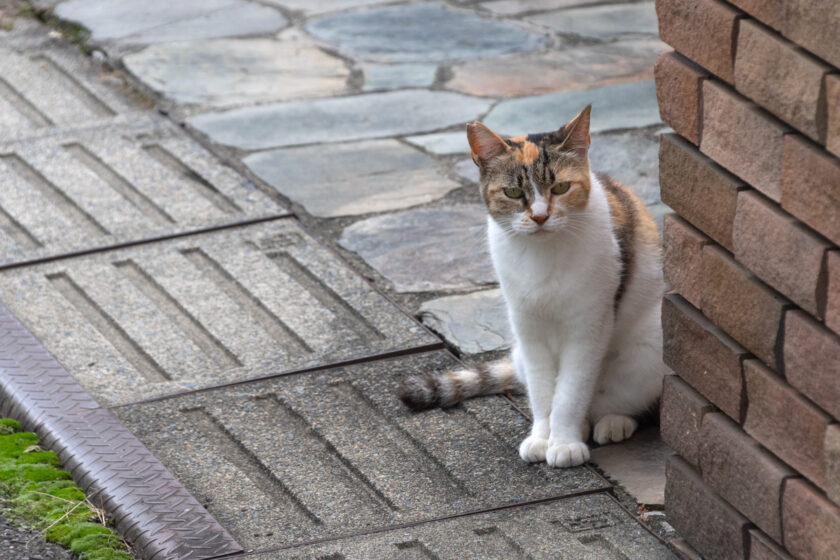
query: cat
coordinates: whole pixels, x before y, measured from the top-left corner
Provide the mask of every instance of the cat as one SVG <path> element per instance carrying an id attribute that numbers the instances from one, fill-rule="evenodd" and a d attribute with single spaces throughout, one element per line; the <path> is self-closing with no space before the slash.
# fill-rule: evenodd
<path id="1" fill-rule="evenodd" d="M 661 299 L 664 292 L 659 235 L 653 218 L 633 191 L 608 176 L 591 172 L 588 158 L 591 104 L 557 131 L 504 139 L 479 122 L 466 125 L 473 161 L 479 166 L 481 195 L 488 210 L 487 231 L 490 253 L 507 307 L 514 342 L 510 358 L 461 370 L 408 377 L 400 385 L 397 396 L 413 409 L 453 405 L 469 397 L 503 392 L 525 386 L 534 420 L 530 432 L 518 449 L 523 460 L 558 467 L 577 466 L 589 460 L 589 431 L 598 445 L 630 438 L 638 426 L 637 417 L 656 406 L 667 369 L 662 360 Z"/>

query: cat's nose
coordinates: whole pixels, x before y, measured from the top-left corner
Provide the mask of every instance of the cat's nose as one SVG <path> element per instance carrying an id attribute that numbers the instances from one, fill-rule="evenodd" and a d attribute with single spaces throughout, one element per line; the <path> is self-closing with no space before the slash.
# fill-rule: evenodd
<path id="1" fill-rule="evenodd" d="M 548 216 L 546 215 L 535 215 L 533 214 L 529 217 L 540 226 L 547 220 Z"/>

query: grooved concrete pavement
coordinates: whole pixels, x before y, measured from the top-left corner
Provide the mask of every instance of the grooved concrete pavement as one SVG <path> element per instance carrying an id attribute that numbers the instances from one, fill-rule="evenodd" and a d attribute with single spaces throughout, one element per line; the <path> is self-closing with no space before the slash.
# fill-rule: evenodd
<path id="1" fill-rule="evenodd" d="M 67 457 L 124 448 L 155 455 L 162 478 L 171 481 L 210 530 L 204 542 L 177 530 L 165 537 L 167 524 L 191 521 L 165 514 L 166 502 L 139 515 L 157 497 L 151 480 L 115 492 L 112 508 L 126 513 L 125 534 L 137 541 L 139 555 L 151 558 L 210 558 L 241 548 L 250 558 L 670 558 L 673 554 L 661 539 L 675 536 L 665 522 L 653 533 L 623 507 L 634 501 L 590 466 L 564 470 L 523 464 L 515 451 L 529 425 L 522 397 L 479 398 L 449 410 L 410 413 L 395 398 L 393 388 L 403 375 L 455 365 L 454 353 L 482 352 L 504 346 L 503 305 L 475 290 L 495 284 L 481 237 L 482 211 L 462 139 L 464 121 L 485 117 L 503 132 L 538 132 L 557 127 L 592 99 L 598 108 L 593 163 L 635 186 L 657 216 L 662 214 L 653 149 L 662 130 L 650 84 L 654 57 L 663 47 L 650 27 L 651 1 L 620 8 L 540 1 L 443 2 L 188 0 L 181 2 L 38 0 L 58 15 L 92 30 L 87 46 L 122 72 L 103 69 L 30 19 L 16 17 L 0 41 L 0 299 L 42 343 L 61 382 L 51 394 L 32 393 L 32 385 L 0 384 L 0 406 L 22 415 Z M 612 479 L 638 481 L 632 469 L 656 469 L 663 453 L 654 433 L 641 452 L 617 447 L 609 454 Z M 0 379 L 37 379 L 38 361 L 11 365 L 0 351 Z M 530 82 L 528 70 L 556 57 L 586 61 L 568 72 L 553 70 Z M 81 464 L 73 474 L 88 485 L 109 468 Z M 158 114 L 128 84 L 157 95 Z M 412 317 L 422 307 L 426 322 L 444 335 L 434 336 Z M 67 395 L 79 395 L 87 407 L 71 412 Z M 505 67 L 521 69 L 504 85 L 497 78 Z M 657 477 L 641 491 L 655 501 Z M 32 398 L 52 412 L 33 414 Z M 142 538 L 154 526 L 158 542 Z M 115 429 L 131 442 L 108 436 Z"/>

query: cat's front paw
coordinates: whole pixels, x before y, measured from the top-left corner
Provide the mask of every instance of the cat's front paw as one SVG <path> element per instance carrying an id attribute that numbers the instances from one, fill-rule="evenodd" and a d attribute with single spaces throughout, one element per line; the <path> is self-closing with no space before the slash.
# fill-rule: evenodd
<path id="1" fill-rule="evenodd" d="M 545 458 L 548 465 L 554 467 L 568 467 L 577 466 L 582 464 L 589 460 L 590 456 L 588 446 L 582 442 L 569 442 L 549 441 L 545 454 Z"/>
<path id="2" fill-rule="evenodd" d="M 635 431 L 638 424 L 636 420 L 626 415 L 611 414 L 604 416 L 595 424 L 593 440 L 600 445 L 606 444 L 611 442 L 616 443 L 629 438 Z"/>
<path id="3" fill-rule="evenodd" d="M 546 451 L 548 444 L 548 440 L 545 438 L 541 438 L 530 434 L 520 445 L 519 452 L 522 459 L 527 462 L 541 462 L 546 460 Z"/>

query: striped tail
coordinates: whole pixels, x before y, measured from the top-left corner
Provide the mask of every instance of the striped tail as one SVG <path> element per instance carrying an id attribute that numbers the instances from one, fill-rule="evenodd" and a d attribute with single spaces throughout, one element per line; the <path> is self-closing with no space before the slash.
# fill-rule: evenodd
<path id="1" fill-rule="evenodd" d="M 435 407 L 448 407 L 475 396 L 494 394 L 522 388 L 515 376 L 512 363 L 508 358 L 487 364 L 479 364 L 470 369 L 462 369 L 411 376 L 404 379 L 397 389 L 397 395 L 406 406 L 416 411 Z"/>

